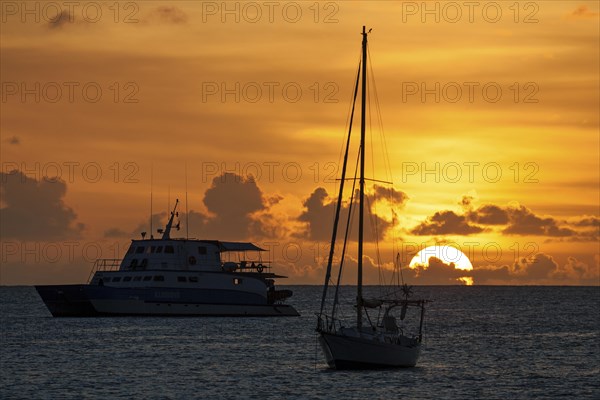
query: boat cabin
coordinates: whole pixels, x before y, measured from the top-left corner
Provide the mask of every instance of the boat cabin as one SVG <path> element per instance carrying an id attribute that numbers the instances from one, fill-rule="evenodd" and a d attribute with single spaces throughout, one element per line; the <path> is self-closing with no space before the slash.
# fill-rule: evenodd
<path id="1" fill-rule="evenodd" d="M 225 242 L 209 240 L 183 239 L 143 239 L 141 240 L 133 240 L 120 265 L 119 271 L 168 270 L 211 271 L 215 272 L 222 271 L 232 272 L 248 270 L 260 273 L 265 266 L 260 255 L 264 250 L 251 243 L 241 242 Z"/>

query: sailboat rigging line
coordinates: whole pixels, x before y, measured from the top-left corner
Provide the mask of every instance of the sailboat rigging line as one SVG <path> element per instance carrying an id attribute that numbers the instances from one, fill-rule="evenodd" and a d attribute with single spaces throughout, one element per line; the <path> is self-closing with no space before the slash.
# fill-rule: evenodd
<path id="1" fill-rule="evenodd" d="M 315 371 L 317 367 L 317 362 L 318 344 L 318 336 L 319 335 L 315 334 L 315 344 L 314 361 L 314 367 Z"/>
<path id="2" fill-rule="evenodd" d="M 389 152 L 388 150 L 387 143 L 381 110 L 376 83 L 375 74 L 371 57 L 370 49 L 368 49 L 368 63 L 370 75 L 370 84 L 371 84 L 374 101 L 377 114 L 378 127 L 380 135 L 380 141 L 383 148 L 383 155 L 384 171 L 389 182 L 384 182 L 390 184 L 391 187 L 388 193 L 392 214 L 392 222 L 394 222 L 394 212 L 395 202 L 393 188 L 393 176 Z M 392 227 L 392 254 L 396 253 L 397 241 L 396 233 Z M 396 274 L 395 268 L 391 277 L 390 283 L 393 287 L 394 277 Z M 401 268 L 401 267 L 398 263 L 398 267 Z"/>
<path id="3" fill-rule="evenodd" d="M 326 298 L 326 294 L 331 274 L 331 270 L 335 248 L 336 237 L 343 194 L 344 184 L 344 180 L 342 180 L 340 184 L 339 192 L 337 200 L 335 220 L 334 220 L 332 237 L 329 254 L 325 280 L 325 284 L 323 289 L 320 313 L 322 314 Z M 351 132 L 352 128 L 359 81 L 359 76 L 361 69 L 361 65 L 360 63 L 354 92 L 354 96 L 348 131 L 348 135 L 346 143 L 346 148 L 342 168 L 342 179 L 345 178 L 349 150 L 351 137 Z"/>
<path id="4" fill-rule="evenodd" d="M 188 187 L 187 166 L 187 162 L 185 162 L 185 190 L 186 218 L 186 239 L 189 239 L 189 221 L 188 202 Z"/>
<path id="5" fill-rule="evenodd" d="M 356 94 L 353 92 L 350 97 L 350 100 L 348 104 L 348 108 L 346 120 L 344 127 L 345 131 L 349 129 L 352 124 L 351 120 L 354 113 L 354 106 L 356 98 Z M 338 165 L 341 164 L 343 155 L 346 147 L 346 141 L 342 141 L 340 147 L 338 158 Z M 361 67 L 362 55 L 359 53 L 358 62 L 357 77 L 356 81 L 357 81 L 356 85 L 358 85 L 358 77 L 360 73 Z"/>
<path id="6" fill-rule="evenodd" d="M 379 291 L 379 296 L 383 295 L 382 289 L 385 283 L 385 278 L 383 275 L 381 259 L 381 254 L 379 244 L 379 231 L 377 213 L 377 204 L 376 199 L 371 203 L 369 196 L 366 196 L 367 206 L 368 204 L 367 211 L 369 215 L 369 219 L 372 233 L 374 237 L 376 248 L 376 257 L 378 269 Z M 368 116 L 368 121 L 369 125 L 368 129 L 370 145 L 369 148 L 370 149 L 371 173 L 375 176 L 375 160 L 373 136 L 373 114 L 371 106 L 373 86 L 372 67 L 370 57 L 370 52 L 367 51 L 369 62 L 365 64 L 369 70 L 369 89 L 366 93 L 367 98 Z"/>
<path id="7" fill-rule="evenodd" d="M 399 271 L 399 277 L 401 278 L 401 282 L 403 286 L 405 283 L 403 276 L 402 270 L 402 266 L 400 262 L 400 254 L 398 251 L 396 259 L 396 264 Z"/>
<path id="8" fill-rule="evenodd" d="M 351 92 L 350 100 L 348 104 L 348 108 L 347 115 L 344 127 L 344 131 L 349 131 L 352 127 L 352 120 L 353 118 L 356 99 L 356 94 L 354 90 L 352 94 Z M 343 140 L 340 145 L 337 166 L 341 165 L 343 162 L 343 157 L 346 151 L 347 145 L 347 141 Z M 358 61 L 358 67 L 357 72 L 356 85 L 358 85 L 358 77 L 360 73 L 361 63 L 361 56 L 359 56 Z M 335 220 L 335 212 L 332 216 L 332 225 Z M 339 191 L 339 187 L 335 186 L 335 192 Z M 336 179 L 337 182 L 340 179 Z"/>
<path id="9" fill-rule="evenodd" d="M 375 75 L 371 59 L 370 50 L 368 50 L 369 67 L 370 77 L 370 82 L 372 86 L 373 97 L 377 114 L 378 129 L 380 133 L 383 150 L 383 154 L 384 168 L 386 175 L 386 179 L 388 179 L 390 184 L 393 183 L 393 177 L 389 153 L 387 150 L 387 142 L 385 138 L 385 132 L 383 124 L 383 121 L 376 83 Z"/>
<path id="10" fill-rule="evenodd" d="M 383 274 L 379 243 L 379 237 L 378 220 L 376 210 L 376 201 L 373 202 L 373 205 L 371 205 L 371 201 L 368 196 L 366 196 L 369 213 L 369 218 L 371 225 L 371 230 L 374 237 L 376 249 L 376 255 L 378 270 L 380 297 L 383 293 L 381 289 L 385 283 L 385 278 Z M 373 209 L 373 213 L 369 211 Z"/>
<path id="11" fill-rule="evenodd" d="M 390 181 L 386 181 L 374 179 L 368 178 L 364 178 L 365 181 L 369 181 L 388 184 L 392 184 L 394 183 Z M 346 178 L 343 180 L 354 180 L 357 178 Z M 336 179 L 336 181 L 340 181 L 343 179 Z"/>
<path id="12" fill-rule="evenodd" d="M 336 307 L 338 303 L 339 299 L 339 289 L 341 281 L 343 268 L 348 240 L 349 235 L 351 231 L 351 223 L 353 219 L 353 214 L 355 210 L 354 206 L 354 198 L 356 182 L 354 178 L 351 192 L 351 196 L 349 204 L 344 240 L 341 254 L 335 293 L 334 298 L 332 309 L 332 321 L 335 316 Z M 360 150 L 358 155 L 357 153 L 357 160 L 355 166 L 355 170 L 354 175 L 356 179 L 358 169 L 360 154 Z"/>
<path id="13" fill-rule="evenodd" d="M 365 308 L 365 314 L 369 323 L 370 326 L 373 327 L 374 327 L 374 326 L 370 317 L 367 310 Z"/>

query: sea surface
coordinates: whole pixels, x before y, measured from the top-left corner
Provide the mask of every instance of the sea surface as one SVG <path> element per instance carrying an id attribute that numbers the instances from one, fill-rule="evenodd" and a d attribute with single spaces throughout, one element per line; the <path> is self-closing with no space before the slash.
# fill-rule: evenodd
<path id="1" fill-rule="evenodd" d="M 532 398 L 600 399 L 600 287 L 462 287 L 445 286 L 415 287 L 415 295 L 432 299 L 425 318 L 425 342 L 417 368 L 336 372 L 327 368 L 314 331 L 321 292 L 319 286 L 290 286 L 295 294 L 289 301 L 303 316 L 282 318 L 166 318 L 160 317 L 52 318 L 33 287 L 0 287 L 0 399 L 194 399 L 527 399 Z"/>

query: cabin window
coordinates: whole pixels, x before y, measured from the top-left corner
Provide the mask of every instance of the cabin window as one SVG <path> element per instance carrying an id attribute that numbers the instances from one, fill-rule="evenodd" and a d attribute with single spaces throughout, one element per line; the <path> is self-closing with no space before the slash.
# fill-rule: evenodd
<path id="1" fill-rule="evenodd" d="M 145 248 L 144 246 L 140 246 L 136 248 L 136 254 L 143 254 Z"/>
<path id="2" fill-rule="evenodd" d="M 234 278 L 233 281 L 234 285 L 240 285 L 242 283 L 242 279 L 238 278 Z"/>
<path id="3" fill-rule="evenodd" d="M 147 268 L 146 267 L 148 263 L 148 259 L 143 259 L 141 262 L 140 266 L 143 268 Z"/>
<path id="4" fill-rule="evenodd" d="M 163 247 L 164 246 L 158 246 L 156 250 L 156 253 L 162 253 Z"/>
<path id="5" fill-rule="evenodd" d="M 205 255 L 207 254 L 207 250 L 205 246 L 199 246 L 198 249 L 200 255 Z"/>
<path id="6" fill-rule="evenodd" d="M 137 267 L 138 261 L 137 259 L 132 259 L 130 264 L 130 268 L 134 269 L 135 268 Z"/>
<path id="7" fill-rule="evenodd" d="M 189 282 L 195 283 L 198 282 L 198 277 L 192 276 L 189 277 Z"/>
<path id="8" fill-rule="evenodd" d="M 156 246 L 151 246 L 150 249 L 150 253 L 155 253 Z"/>
<path id="9" fill-rule="evenodd" d="M 112 282 L 119 282 L 121 281 L 121 277 L 114 277 L 113 279 L 112 277 Z"/>
<path id="10" fill-rule="evenodd" d="M 141 281 L 142 277 L 140 276 L 135 276 L 133 279 L 133 281 Z"/>
<path id="11" fill-rule="evenodd" d="M 152 278 L 152 276 L 144 276 L 143 281 L 150 281 Z"/>
<path id="12" fill-rule="evenodd" d="M 168 246 L 165 246 L 165 253 L 170 254 L 174 254 L 174 247 L 170 245 L 166 245 Z"/>
<path id="13" fill-rule="evenodd" d="M 165 280 L 164 276 L 158 275 L 156 276 L 154 276 L 153 279 L 155 281 L 165 281 Z"/>
<path id="14" fill-rule="evenodd" d="M 124 277 L 123 280 L 124 282 L 128 282 L 132 280 L 132 277 L 128 276 Z"/>
<path id="15" fill-rule="evenodd" d="M 187 281 L 186 277 L 182 276 L 179 276 L 177 279 L 178 282 L 187 282 Z"/>

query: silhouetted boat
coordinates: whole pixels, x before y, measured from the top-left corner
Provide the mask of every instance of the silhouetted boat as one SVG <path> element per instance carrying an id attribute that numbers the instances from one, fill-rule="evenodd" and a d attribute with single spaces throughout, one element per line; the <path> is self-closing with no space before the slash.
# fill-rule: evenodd
<path id="1" fill-rule="evenodd" d="M 275 279 L 284 277 L 272 273 L 269 263 L 262 261 L 260 255 L 264 250 L 251 243 L 171 238 L 170 234 L 177 206 L 177 202 L 167 225 L 159 239 L 133 240 L 123 260 L 96 260 L 88 284 L 35 286 L 37 291 L 54 317 L 62 317 L 141 315 L 190 316 L 299 316 L 292 306 L 282 303 L 293 294 L 290 290 L 275 290 Z"/>
<path id="2" fill-rule="evenodd" d="M 405 367 L 415 366 L 419 358 L 422 340 L 424 309 L 427 300 L 409 300 L 411 289 L 406 284 L 398 285 L 397 291 L 390 291 L 386 297 L 370 299 L 363 298 L 363 261 L 365 185 L 365 125 L 367 77 L 367 33 L 363 26 L 362 39 L 362 59 L 354 93 L 355 102 L 358 92 L 359 82 L 362 82 L 361 111 L 361 132 L 359 152 L 359 209 L 358 254 L 356 309 L 356 324 L 352 326 L 345 326 L 345 322 L 337 317 L 339 305 L 338 291 L 341 277 L 352 211 L 349 210 L 343 249 L 339 257 L 340 263 L 338 277 L 331 314 L 325 314 L 325 308 L 334 257 L 337 232 L 345 181 L 354 107 L 350 119 L 350 125 L 344 158 L 328 262 L 320 311 L 316 329 L 319 335 L 319 340 L 329 367 L 339 369 L 360 368 Z M 420 312 L 417 333 L 413 335 L 405 334 L 393 312 L 400 310 L 400 321 L 405 320 L 408 308 L 416 307 Z M 368 316 L 369 309 L 377 309 L 377 316 Z M 354 199 L 353 189 L 349 203 L 351 209 Z M 366 322 L 363 314 L 367 315 Z"/>

